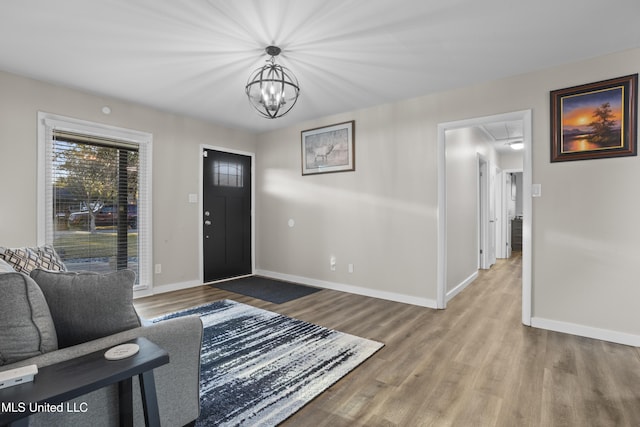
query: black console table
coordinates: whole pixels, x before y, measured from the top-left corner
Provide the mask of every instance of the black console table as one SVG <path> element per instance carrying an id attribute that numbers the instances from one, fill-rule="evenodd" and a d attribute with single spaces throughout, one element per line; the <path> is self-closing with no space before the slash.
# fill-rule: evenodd
<path id="1" fill-rule="evenodd" d="M 160 426 L 160 421 L 153 372 L 154 368 L 169 363 L 169 357 L 166 351 L 145 338 L 138 338 L 130 342 L 140 345 L 139 352 L 132 357 L 111 362 L 103 357 L 106 349 L 56 364 L 39 368 L 34 381 L 0 390 L 0 402 L 22 404 L 23 410 L 16 410 L 9 412 L 0 412 L 0 425 L 21 426 L 28 426 L 28 416 L 32 414 L 29 409 L 29 403 L 47 404 L 56 405 L 112 384 L 119 383 L 120 426 L 133 426 L 132 389 L 132 377 L 138 374 L 140 385 L 146 426 Z"/>

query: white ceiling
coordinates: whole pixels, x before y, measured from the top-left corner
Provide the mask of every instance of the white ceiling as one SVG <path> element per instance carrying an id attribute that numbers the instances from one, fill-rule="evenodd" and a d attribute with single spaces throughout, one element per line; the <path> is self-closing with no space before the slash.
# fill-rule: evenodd
<path id="1" fill-rule="evenodd" d="M 522 120 L 510 120 L 512 121 L 488 122 L 479 127 L 495 142 L 493 144 L 495 149 L 499 152 L 512 152 L 511 143 L 523 142 L 524 136 L 524 124 Z"/>
<path id="2" fill-rule="evenodd" d="M 226 125 L 259 132 L 293 124 L 301 121 L 523 73 L 640 46 L 640 0 L 548 0 L 526 1 L 496 0 L 252 0 L 3 0 L 0 6 L 0 69 L 11 72 L 118 98 Z M 287 116 L 272 121 L 258 116 L 248 102 L 243 90 L 250 72 L 265 63 L 264 48 L 271 43 L 284 49 L 278 61 L 292 70 L 301 84 L 301 99 Z"/>

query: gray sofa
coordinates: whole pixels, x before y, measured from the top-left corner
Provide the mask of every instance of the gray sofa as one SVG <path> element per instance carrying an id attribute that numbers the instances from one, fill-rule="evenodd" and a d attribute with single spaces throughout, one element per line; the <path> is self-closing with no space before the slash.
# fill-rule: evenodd
<path id="1" fill-rule="evenodd" d="M 169 352 L 170 363 L 154 370 L 157 397 L 162 426 L 184 426 L 194 422 L 199 414 L 199 387 L 200 355 L 203 327 L 199 317 L 183 317 L 150 324 L 136 318 L 127 320 L 128 325 L 105 325 L 106 321 L 94 322 L 101 331 L 90 333 L 101 335 L 87 341 L 75 342 L 84 336 L 75 334 L 77 329 L 92 329 L 91 319 L 109 314 L 106 301 L 115 297 L 111 294 L 97 291 L 90 286 L 104 286 L 105 279 L 111 288 L 131 288 L 132 284 L 119 285 L 125 273 L 109 276 L 72 273 L 56 273 L 33 270 L 30 277 L 23 272 L 0 272 L 0 371 L 33 364 L 42 367 L 115 346 L 138 337 L 145 337 Z M 77 408 L 82 404 L 87 412 L 37 413 L 29 418 L 29 426 L 118 426 L 118 386 L 112 385 L 82 396 L 72 401 Z M 138 382 L 134 377 L 133 385 L 134 425 L 145 425 Z M 73 320 L 63 319 L 65 312 L 71 311 L 68 304 L 75 304 L 75 311 L 82 313 L 88 319 L 81 326 L 72 328 L 68 322 Z M 127 318 L 122 310 L 134 310 L 131 297 L 126 293 L 128 301 L 114 301 L 114 316 Z M 100 295 L 95 304 L 83 300 L 83 292 Z M 59 291 L 65 299 L 54 299 Z M 74 293 L 64 295 L 65 287 Z"/>

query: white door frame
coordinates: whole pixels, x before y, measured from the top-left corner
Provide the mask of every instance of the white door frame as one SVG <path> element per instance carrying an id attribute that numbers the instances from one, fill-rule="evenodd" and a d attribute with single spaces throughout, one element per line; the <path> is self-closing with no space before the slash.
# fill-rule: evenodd
<path id="1" fill-rule="evenodd" d="M 203 246 L 204 228 L 203 224 L 204 220 L 203 209 L 203 191 L 204 193 L 203 179 L 204 175 L 202 154 L 205 149 L 246 156 L 251 158 L 251 226 L 251 275 L 255 274 L 256 265 L 255 248 L 256 248 L 255 241 L 256 237 L 255 228 L 255 193 L 256 189 L 255 182 L 255 153 L 242 151 L 223 147 L 200 144 L 198 155 L 199 167 L 199 195 L 198 204 L 199 210 L 198 214 L 199 222 L 199 237 L 198 241 L 199 247 L 199 277 L 200 283 L 204 283 L 204 251 Z M 223 279 L 212 283 L 225 281 L 231 279 Z"/>
<path id="2" fill-rule="evenodd" d="M 488 162 L 488 175 L 487 179 L 488 187 L 487 195 L 488 207 L 488 222 L 487 226 L 488 234 L 487 250 L 488 248 L 487 261 L 489 268 L 496 263 L 497 259 L 496 254 L 496 205 L 495 201 L 496 197 L 496 172 L 497 168 L 495 164 Z"/>
<path id="3" fill-rule="evenodd" d="M 496 220 L 495 224 L 496 236 L 496 241 L 495 245 L 496 251 L 496 258 L 506 258 L 505 253 L 504 218 L 503 220 L 504 214 L 503 210 L 504 202 L 504 172 L 501 168 L 496 168 L 495 187 L 495 212 Z"/>
<path id="4" fill-rule="evenodd" d="M 531 197 L 532 177 L 532 111 L 529 109 L 520 111 L 438 124 L 438 144 L 437 148 L 438 178 L 438 228 L 437 291 L 436 300 L 438 308 L 446 309 L 446 274 L 447 262 L 446 251 L 447 247 L 446 218 L 446 130 L 477 126 L 487 122 L 518 120 L 522 120 L 524 133 L 523 174 L 523 261 L 522 284 L 522 324 L 531 325 L 532 283 L 532 201 Z"/>
<path id="5" fill-rule="evenodd" d="M 482 155 L 477 152 L 477 170 L 476 177 L 478 178 L 477 185 L 477 227 L 478 233 L 477 242 L 478 269 L 489 269 L 489 249 L 488 245 L 489 237 L 489 210 L 488 205 L 489 199 L 488 195 L 489 187 L 489 161 Z"/>

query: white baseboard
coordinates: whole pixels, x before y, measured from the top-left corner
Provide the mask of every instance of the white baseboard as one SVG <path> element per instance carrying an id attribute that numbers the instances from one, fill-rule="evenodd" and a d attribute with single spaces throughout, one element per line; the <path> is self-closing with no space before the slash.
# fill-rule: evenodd
<path id="1" fill-rule="evenodd" d="M 148 296 L 155 295 L 178 290 L 186 289 L 203 285 L 200 281 L 196 280 L 194 281 L 185 282 L 163 285 L 155 286 L 151 288 L 143 289 L 138 291 L 134 291 L 134 299 Z"/>
<path id="2" fill-rule="evenodd" d="M 320 280 L 264 270 L 256 270 L 255 274 L 262 276 L 327 289 L 329 289 L 361 295 L 430 308 L 437 308 L 436 301 L 428 298 L 422 298 L 391 292 L 377 290 L 339 283 Z M 142 289 L 138 291 L 134 291 L 134 299 L 179 290 L 186 289 L 204 285 L 198 280 L 194 281 L 171 284 L 156 286 L 150 289 Z"/>
<path id="3" fill-rule="evenodd" d="M 428 298 L 421 298 L 392 292 L 382 291 L 345 284 L 315 279 L 258 269 L 256 275 L 292 282 L 298 283 L 315 287 L 340 291 L 360 295 L 420 306 L 430 308 L 437 308 L 436 301 Z"/>
<path id="4" fill-rule="evenodd" d="M 463 290 L 475 280 L 478 276 L 478 271 L 476 271 L 468 277 L 454 288 L 446 293 L 446 302 L 448 302 Z"/>
<path id="5" fill-rule="evenodd" d="M 571 323 L 552 320 L 534 317 L 531 320 L 531 326 L 538 328 L 590 338 L 636 347 L 640 347 L 640 336 L 621 332 L 597 328 Z"/>

